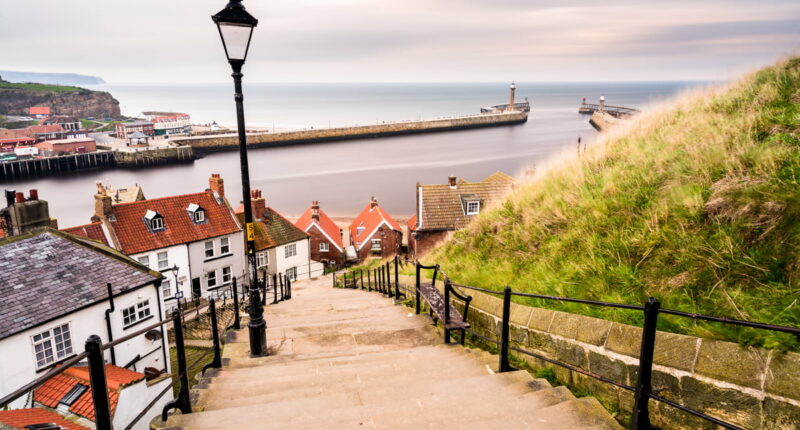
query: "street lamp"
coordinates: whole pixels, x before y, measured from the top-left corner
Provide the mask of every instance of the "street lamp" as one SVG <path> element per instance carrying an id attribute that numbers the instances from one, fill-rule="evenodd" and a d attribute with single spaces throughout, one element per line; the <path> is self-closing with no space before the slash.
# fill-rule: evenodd
<path id="1" fill-rule="evenodd" d="M 250 319 L 248 324 L 251 356 L 256 357 L 268 355 L 266 340 L 266 323 L 263 317 L 263 310 L 258 290 L 254 284 L 256 278 L 255 236 L 252 213 L 244 116 L 242 86 L 242 75 L 241 70 L 247 57 L 253 29 L 259 21 L 246 11 L 241 0 L 230 0 L 224 9 L 212 17 L 218 29 L 228 61 L 233 70 L 232 76 L 234 80 L 240 157 L 240 163 L 247 246 L 246 270 L 249 275 L 249 298 L 248 311 Z"/>

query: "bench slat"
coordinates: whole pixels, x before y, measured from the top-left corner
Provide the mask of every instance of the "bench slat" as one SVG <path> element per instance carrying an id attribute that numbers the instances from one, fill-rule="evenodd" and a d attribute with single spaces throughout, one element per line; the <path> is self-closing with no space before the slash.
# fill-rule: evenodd
<path id="1" fill-rule="evenodd" d="M 420 292 L 422 296 L 424 296 L 430 307 L 437 317 L 444 322 L 444 298 L 440 292 L 430 283 L 420 283 Z M 464 321 L 464 319 L 454 306 L 450 306 L 450 321 L 445 328 L 452 329 L 459 329 L 470 328 L 470 324 Z"/>

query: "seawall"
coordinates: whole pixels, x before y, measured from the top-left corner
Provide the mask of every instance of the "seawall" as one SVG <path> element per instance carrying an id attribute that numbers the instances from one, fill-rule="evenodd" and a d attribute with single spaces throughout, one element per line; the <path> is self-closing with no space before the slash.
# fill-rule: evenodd
<path id="1" fill-rule="evenodd" d="M 528 114 L 524 112 L 474 115 L 430 120 L 410 121 L 351 127 L 317 129 L 272 133 L 253 133 L 247 135 L 247 143 L 249 147 L 267 147 L 293 144 L 310 143 L 353 139 L 436 132 L 517 124 L 526 122 Z M 180 138 L 173 138 L 172 142 L 190 146 L 196 150 L 206 152 L 212 151 L 229 150 L 238 148 L 238 137 L 234 134 L 216 136 L 200 136 Z"/>

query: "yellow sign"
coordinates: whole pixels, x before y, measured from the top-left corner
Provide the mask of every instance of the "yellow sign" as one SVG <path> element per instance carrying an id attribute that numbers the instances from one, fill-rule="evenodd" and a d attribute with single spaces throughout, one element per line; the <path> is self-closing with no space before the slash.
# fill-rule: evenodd
<path id="1" fill-rule="evenodd" d="M 247 241 L 254 241 L 255 238 L 254 225 L 253 223 L 248 223 L 246 228 L 247 232 Z"/>

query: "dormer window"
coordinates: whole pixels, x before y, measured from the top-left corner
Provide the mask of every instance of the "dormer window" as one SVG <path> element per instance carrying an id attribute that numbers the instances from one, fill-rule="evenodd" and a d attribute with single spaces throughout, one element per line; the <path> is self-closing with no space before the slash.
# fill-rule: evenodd
<path id="1" fill-rule="evenodd" d="M 480 201 L 474 200 L 472 201 L 467 201 L 466 204 L 466 215 L 476 215 L 479 213 L 480 209 Z"/>
<path id="2" fill-rule="evenodd" d="M 187 207 L 187 210 L 194 223 L 197 224 L 203 223 L 206 219 L 205 214 L 205 210 L 197 204 L 193 203 Z"/>
<path id="3" fill-rule="evenodd" d="M 145 215 L 145 220 L 148 224 L 149 229 L 154 232 L 164 230 L 164 221 L 163 216 L 156 212 L 151 210 L 148 210 Z"/>
<path id="4" fill-rule="evenodd" d="M 357 235 L 361 235 L 365 229 L 366 228 L 362 225 L 361 225 L 357 227 Z"/>

